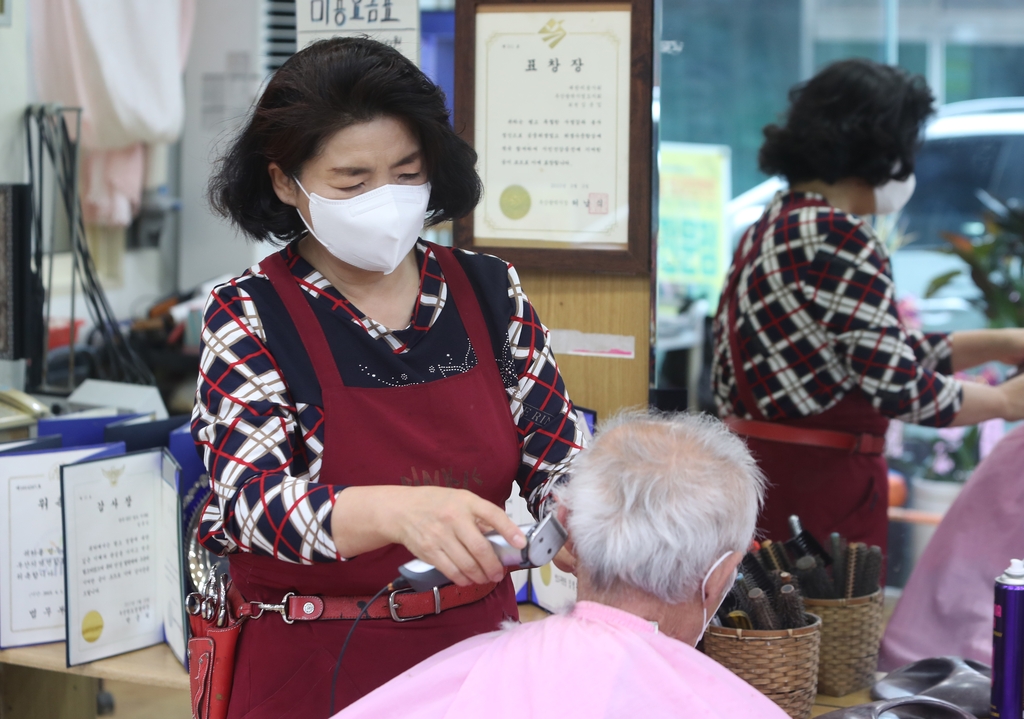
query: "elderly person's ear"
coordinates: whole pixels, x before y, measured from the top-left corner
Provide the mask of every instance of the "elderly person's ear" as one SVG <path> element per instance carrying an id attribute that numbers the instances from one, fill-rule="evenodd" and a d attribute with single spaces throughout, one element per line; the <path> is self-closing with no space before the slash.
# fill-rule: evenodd
<path id="1" fill-rule="evenodd" d="M 565 544 L 552 560 L 557 568 L 567 573 L 576 574 L 576 561 L 571 532 Z M 562 526 L 568 528 L 567 520 L 568 516 L 568 510 L 565 505 L 558 503 L 555 510 L 557 519 Z"/>

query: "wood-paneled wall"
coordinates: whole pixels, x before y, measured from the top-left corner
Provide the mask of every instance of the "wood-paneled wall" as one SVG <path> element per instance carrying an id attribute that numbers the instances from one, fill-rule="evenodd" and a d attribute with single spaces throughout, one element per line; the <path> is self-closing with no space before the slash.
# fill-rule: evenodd
<path id="1" fill-rule="evenodd" d="M 522 269 L 518 272 L 525 291 L 547 328 L 568 329 L 591 333 L 630 335 L 635 337 L 635 356 L 633 360 L 563 355 L 557 357 L 570 398 L 576 403 L 596 411 L 600 421 L 622 408 L 647 405 L 650 367 L 651 294 L 649 277 L 546 271 Z"/>

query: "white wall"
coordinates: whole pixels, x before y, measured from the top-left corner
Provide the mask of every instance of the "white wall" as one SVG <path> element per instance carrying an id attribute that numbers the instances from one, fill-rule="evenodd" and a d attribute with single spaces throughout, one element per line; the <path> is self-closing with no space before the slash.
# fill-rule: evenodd
<path id="1" fill-rule="evenodd" d="M 27 7 L 27 0 L 6 0 L 12 7 L 12 26 L 0 26 L 0 183 L 22 183 L 27 181 L 27 168 L 25 162 L 25 142 L 23 114 L 25 108 L 29 103 L 29 88 L 28 79 L 29 69 Z"/>
<path id="2" fill-rule="evenodd" d="M 236 132 L 249 110 L 267 74 L 262 53 L 262 4 L 251 0 L 204 0 L 197 4 L 195 25 L 185 75 L 185 119 L 181 148 L 181 176 L 180 191 L 182 202 L 178 278 L 179 287 L 185 291 L 222 274 L 237 275 L 274 249 L 269 246 L 255 246 L 246 242 L 232 226 L 212 213 L 206 199 L 206 187 L 216 159 Z"/>

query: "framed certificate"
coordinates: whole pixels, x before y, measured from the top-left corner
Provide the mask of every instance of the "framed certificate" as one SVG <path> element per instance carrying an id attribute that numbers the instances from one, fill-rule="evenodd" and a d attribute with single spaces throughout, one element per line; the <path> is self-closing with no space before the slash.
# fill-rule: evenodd
<path id="1" fill-rule="evenodd" d="M 455 224 L 455 245 L 496 254 L 522 267 L 645 274 L 650 272 L 651 220 L 651 163 L 652 7 L 648 1 L 600 2 L 585 0 L 559 3 L 459 0 L 456 9 L 456 54 L 474 60 L 456 64 L 455 128 L 477 149 L 484 196 L 473 214 Z"/>

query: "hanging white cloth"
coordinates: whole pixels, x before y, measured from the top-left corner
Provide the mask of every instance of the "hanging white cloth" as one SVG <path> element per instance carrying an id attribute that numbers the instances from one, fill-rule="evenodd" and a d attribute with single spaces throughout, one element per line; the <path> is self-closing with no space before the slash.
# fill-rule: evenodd
<path id="1" fill-rule="evenodd" d="M 82 108 L 83 186 L 83 208 L 86 222 L 120 226 L 128 225 L 140 202 L 144 172 L 144 143 L 173 142 L 180 134 L 184 117 L 182 71 L 187 54 L 196 0 L 50 0 L 32 3 L 32 50 L 38 100 Z"/>

